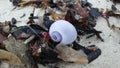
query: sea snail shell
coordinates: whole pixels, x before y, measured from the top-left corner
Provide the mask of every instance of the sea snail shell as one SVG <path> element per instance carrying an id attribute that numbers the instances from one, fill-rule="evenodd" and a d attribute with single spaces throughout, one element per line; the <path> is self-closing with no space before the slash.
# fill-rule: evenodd
<path id="1" fill-rule="evenodd" d="M 63 20 L 59 20 L 55 22 L 50 26 L 49 33 L 50 36 L 53 41 L 62 43 L 63 44 L 69 44 L 73 42 L 73 40 L 74 42 L 77 37 L 77 32 L 75 28 L 72 24 L 67 21 Z"/>

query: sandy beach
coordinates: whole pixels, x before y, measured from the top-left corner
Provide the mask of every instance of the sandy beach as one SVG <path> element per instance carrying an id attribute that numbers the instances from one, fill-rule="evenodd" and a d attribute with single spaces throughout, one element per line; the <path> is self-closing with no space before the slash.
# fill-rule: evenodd
<path id="1" fill-rule="evenodd" d="M 97 36 L 94 36 L 88 39 L 86 39 L 86 36 L 82 36 L 80 42 L 80 44 L 86 46 L 94 44 L 95 45 L 99 47 L 102 51 L 102 52 L 101 56 L 91 63 L 86 65 L 76 64 L 60 64 L 60 67 L 63 68 L 120 68 L 120 58 L 119 60 L 120 56 L 120 30 L 114 30 L 110 29 L 107 25 L 107 23 L 105 19 L 101 17 L 100 16 L 97 20 L 97 24 L 95 28 L 98 30 L 102 31 L 101 36 L 103 37 L 104 41 L 105 42 L 102 42 L 95 37 Z M 7 21 L 11 20 L 11 18 L 15 17 L 18 21 L 22 21 L 20 22 L 18 22 L 17 25 L 18 26 L 26 25 L 26 23 L 28 20 L 29 14 L 32 13 L 33 9 L 33 7 L 29 6 L 22 8 L 17 8 L 14 10 L 12 10 L 14 7 L 11 2 L 8 1 L 10 0 L 0 0 L 0 22 L 4 22 L 6 19 Z M 97 8 L 106 10 L 106 8 L 111 9 L 111 5 L 113 4 L 111 1 L 107 0 L 87 0 L 94 5 L 92 6 Z M 111 25 L 113 25 L 113 24 L 119 27 L 120 27 L 120 18 L 110 17 L 109 20 Z M 35 15 L 42 16 L 44 12 L 44 10 L 36 8 Z M 2 63 L 0 66 L 0 68 L 14 68 L 12 67 L 8 67 L 10 66 L 6 63 Z M 117 7 L 119 11 L 120 9 L 120 4 L 117 4 L 116 7 Z M 24 14 L 25 14 L 27 15 L 23 18 L 19 18 Z M 41 64 L 39 68 L 44 68 Z M 16 68 L 18 68 L 17 66 Z"/>

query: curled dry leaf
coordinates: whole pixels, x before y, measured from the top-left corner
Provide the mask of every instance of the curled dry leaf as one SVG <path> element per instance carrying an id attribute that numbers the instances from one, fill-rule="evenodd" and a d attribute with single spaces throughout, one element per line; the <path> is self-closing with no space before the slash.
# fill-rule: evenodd
<path id="1" fill-rule="evenodd" d="M 70 62 L 79 63 L 83 64 L 88 63 L 87 56 L 81 51 L 77 51 L 73 49 L 72 48 L 65 45 L 57 45 L 56 49 L 59 55 L 58 58 L 59 58 L 65 61 Z"/>
<path id="2" fill-rule="evenodd" d="M 12 53 L 4 50 L 0 49 L 0 57 L 1 61 L 2 59 L 6 59 L 2 62 L 6 62 L 13 65 L 18 65 L 23 66 L 24 65 L 18 57 Z"/>

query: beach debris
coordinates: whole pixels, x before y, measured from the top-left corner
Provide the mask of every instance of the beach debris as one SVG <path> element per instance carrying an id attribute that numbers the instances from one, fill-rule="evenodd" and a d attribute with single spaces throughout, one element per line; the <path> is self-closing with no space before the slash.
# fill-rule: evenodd
<path id="1" fill-rule="evenodd" d="M 12 2 L 14 6 L 20 7 L 18 6 L 23 7 L 25 7 L 23 6 L 34 4 L 38 7 L 40 5 L 41 1 L 39 0 L 13 0 L 9 1 Z"/>
<path id="2" fill-rule="evenodd" d="M 105 19 L 106 19 L 108 26 L 109 27 L 111 27 L 111 25 L 108 19 L 110 19 L 108 18 L 112 16 L 118 18 L 120 17 L 120 14 L 116 12 L 117 10 L 116 11 L 112 10 L 106 9 L 106 12 L 105 13 L 101 12 L 101 16 Z"/>
<path id="3" fill-rule="evenodd" d="M 86 9 L 82 7 L 80 3 L 76 3 L 78 4 L 73 5 L 73 7 L 79 15 L 83 17 L 84 18 L 88 17 L 90 15 L 88 14 Z"/>
<path id="4" fill-rule="evenodd" d="M 94 36 L 95 35 L 102 41 L 104 41 L 100 35 L 100 33 L 103 33 L 100 31 L 98 31 L 94 28 L 96 24 L 96 21 L 93 21 L 95 20 L 88 17 L 89 18 L 82 18 L 80 21 L 76 20 L 74 16 L 72 11 L 71 10 L 67 10 L 67 15 L 66 13 L 65 20 L 66 20 L 73 24 L 77 30 L 77 31 L 79 35 L 92 34 L 92 35 L 87 38 Z"/>
<path id="5" fill-rule="evenodd" d="M 96 59 L 101 55 L 101 49 L 100 49 L 95 45 L 90 45 L 86 47 L 85 47 L 81 45 L 76 42 L 73 42 L 73 47 L 72 48 L 78 51 L 81 50 L 87 55 L 88 64 L 89 63 L 90 63 Z"/>
<path id="6" fill-rule="evenodd" d="M 17 27 L 16 24 L 18 21 L 14 18 L 12 18 L 11 21 L 6 21 L 2 23 L 1 23 L 0 27 L 1 25 L 1 32 L 2 30 L 5 34 L 6 33 L 5 35 L 10 33 L 9 32 L 13 29 Z"/>
<path id="7" fill-rule="evenodd" d="M 9 1 L 13 3 L 13 5 L 19 7 L 17 6 L 23 7 L 28 5 L 32 5 L 38 8 L 39 7 L 43 9 L 47 9 L 48 7 L 55 8 L 59 9 L 59 10 L 63 11 L 67 8 L 66 7 L 63 3 L 62 1 L 57 1 L 56 3 L 52 0 L 22 0 L 16 1 L 18 0 L 11 0 L 13 1 Z"/>
<path id="8" fill-rule="evenodd" d="M 59 20 L 55 22 L 50 26 L 49 32 L 48 32 L 43 29 L 38 25 L 34 24 L 31 24 L 27 26 L 21 26 L 16 28 L 18 29 L 11 30 L 11 32 L 12 36 L 11 36 L 6 40 L 2 43 L 4 43 L 6 48 L 8 51 L 13 53 L 19 57 L 23 62 L 23 63 L 27 64 L 28 63 L 27 59 L 29 59 L 29 63 L 31 64 L 31 67 L 38 68 L 37 63 L 39 63 L 45 65 L 51 63 L 62 62 L 66 62 L 83 63 L 88 63 L 92 61 L 98 57 L 99 55 L 97 52 L 97 57 L 93 56 L 94 58 L 87 59 L 87 54 L 81 51 L 77 51 L 74 49 L 75 47 L 72 49 L 72 48 L 65 45 L 65 47 L 63 48 L 56 48 L 59 47 L 58 44 L 71 44 L 75 41 L 77 37 L 77 33 L 75 27 L 70 23 L 64 20 Z M 64 33 L 67 33 L 65 32 L 61 32 L 65 30 L 66 31 L 68 31 L 69 35 Z M 69 54 L 70 52 L 69 57 L 63 58 L 63 57 L 67 56 L 68 52 Z M 25 55 L 29 58 L 23 58 L 23 54 L 25 57 Z M 70 27 L 69 28 L 65 28 L 66 25 Z M 58 36 L 60 36 L 61 34 L 62 38 Z M 53 27 L 56 27 L 54 30 Z M 67 36 L 67 38 L 63 37 L 66 36 Z M 57 33 L 60 32 L 60 34 Z M 57 26 L 60 25 L 62 26 Z M 49 34 L 50 32 L 50 36 Z M 81 57 L 82 55 L 82 59 Z M 66 50 L 68 51 L 65 51 Z M 90 52 L 91 54 L 91 51 Z"/>
<path id="9" fill-rule="evenodd" d="M 19 18 L 22 18 L 26 16 L 26 14 L 24 14 Z"/>
<path id="10" fill-rule="evenodd" d="M 114 6 L 116 5 L 112 5 L 111 7 L 112 11 L 116 11 L 118 9 Z"/>
<path id="11" fill-rule="evenodd" d="M 47 65 L 52 63 L 63 62 L 68 62 L 85 64 L 89 63 L 98 58 L 101 54 L 101 50 L 94 45 L 89 46 L 85 47 L 77 43 L 78 39 L 80 40 L 80 37 L 87 34 L 92 34 L 88 36 L 85 38 L 89 38 L 95 35 L 102 41 L 104 41 L 100 34 L 103 31 L 98 31 L 95 27 L 97 23 L 96 22 L 97 18 L 101 16 L 108 20 L 109 16 L 120 16 L 116 14 L 113 11 L 117 11 L 116 10 L 115 6 L 112 6 L 112 12 L 111 11 L 104 13 L 100 12 L 97 8 L 92 7 L 92 4 L 90 3 L 86 0 L 55 0 L 57 1 L 51 0 L 10 0 L 13 4 L 15 6 L 19 7 L 23 7 L 29 5 L 34 5 L 33 11 L 34 12 L 30 13 L 29 20 L 25 26 L 21 26 L 17 27 L 16 24 L 18 21 L 14 18 L 11 19 L 11 21 L 5 21 L 4 23 L 0 24 L 0 30 L 5 32 L 0 33 L 0 45 L 3 45 L 7 51 L 8 51 L 18 56 L 21 61 L 23 61 L 22 63 L 26 64 L 30 64 L 32 68 L 38 68 L 38 63 L 43 65 Z M 39 17 L 34 15 L 35 9 L 36 7 L 39 8 L 45 9 L 45 13 L 43 16 L 43 22 L 42 22 L 45 27 L 45 28 L 42 27 L 36 23 L 35 19 L 39 19 Z M 24 14 L 19 18 L 22 18 L 26 15 Z M 117 27 L 113 26 L 112 28 L 118 29 Z M 2 58 L 0 58 L 3 61 L 7 59 Z M 6 35 L 4 40 L 4 34 L 1 33 L 5 33 Z M 59 11 L 61 13 L 57 13 L 55 10 Z M 111 26 L 109 23 L 107 24 L 110 26 Z M 47 29 L 47 30 L 45 29 L 46 27 Z"/>
<path id="12" fill-rule="evenodd" d="M 43 17 L 43 24 L 47 29 L 47 31 L 50 27 L 55 21 L 54 20 L 50 20 L 49 16 L 50 14 L 45 12 L 44 16 Z"/>
<path id="13" fill-rule="evenodd" d="M 3 42 L 5 46 L 6 50 L 18 56 L 19 58 L 22 62 L 23 63 L 26 65 L 26 64 L 30 64 L 28 62 L 28 58 L 25 54 L 26 49 L 27 50 L 26 46 L 23 42 L 22 40 L 14 40 L 16 39 L 12 36 L 10 36 L 7 40 L 3 41 Z"/>
<path id="14" fill-rule="evenodd" d="M 81 51 L 82 52 L 78 51 L 77 51 L 73 49 L 72 48 L 65 45 L 58 45 L 57 44 L 56 49 L 59 55 L 58 54 L 58 58 L 59 58 L 65 61 L 65 62 L 69 62 L 80 63 L 88 63 L 87 56 Z"/>
<path id="15" fill-rule="evenodd" d="M 5 62 L 13 65 L 17 65 L 24 66 L 24 64 L 22 62 L 17 56 L 10 52 L 0 49 L 0 62 L 2 59 L 2 62 Z"/>
<path id="16" fill-rule="evenodd" d="M 87 1 L 89 0 L 81 0 L 82 5 L 81 3 L 82 7 L 87 7 L 87 5 L 90 9 L 92 6 L 92 4 Z"/>
<path id="17" fill-rule="evenodd" d="M 18 6 L 23 7 L 28 5 L 32 5 L 36 7 L 40 7 L 44 9 L 45 9 L 50 5 L 52 7 L 56 6 L 55 7 L 58 5 L 54 3 L 53 0 L 22 0 L 16 1 L 18 0 L 12 0 L 14 1 L 10 1 L 12 2 L 14 6 Z"/>
<path id="18" fill-rule="evenodd" d="M 23 1 L 21 0 L 8 0 L 13 3 L 14 6 L 18 6 L 19 3 Z"/>
<path id="19" fill-rule="evenodd" d="M 66 62 L 70 62 L 77 63 L 86 64 L 91 62 L 97 58 L 101 55 L 101 50 L 97 48 L 97 47 L 92 45 L 87 47 L 84 47 L 79 44 L 75 42 L 73 42 L 73 48 L 66 46 L 68 45 L 59 44 L 56 46 L 56 50 L 58 54 L 58 58 L 59 58 L 65 61 Z"/>
<path id="20" fill-rule="evenodd" d="M 118 0 L 111 0 L 114 4 L 119 3 L 120 3 L 120 1 Z"/>
<path id="21" fill-rule="evenodd" d="M 59 14 L 54 11 L 51 9 L 49 9 L 48 12 L 51 16 L 53 20 L 64 20 L 64 18 L 66 14 L 64 13 Z"/>
<path id="22" fill-rule="evenodd" d="M 4 35 L 4 32 L 0 31 L 0 49 L 5 49 L 5 44 L 4 46 L 3 41 L 7 39 L 7 36 Z"/>
<path id="23" fill-rule="evenodd" d="M 90 16 L 96 19 L 100 16 L 99 9 L 95 8 L 91 8 L 89 11 Z"/>
<path id="24" fill-rule="evenodd" d="M 113 26 L 112 24 L 111 29 L 116 30 L 120 30 L 120 27 L 118 27 L 114 25 Z"/>
<path id="25" fill-rule="evenodd" d="M 0 43 L 1 43 L 5 40 L 7 39 L 7 35 L 5 35 L 5 32 L 1 31 L 0 32 Z"/>
<path id="26" fill-rule="evenodd" d="M 23 55 L 26 49 L 26 47 L 24 43 L 20 40 L 15 40 L 15 38 L 11 36 L 6 40 L 2 42 L 4 43 L 6 48 L 8 51 L 20 56 L 22 53 Z"/>
<path id="27" fill-rule="evenodd" d="M 100 33 L 103 33 L 100 31 L 98 31 L 94 28 L 96 24 L 96 21 L 95 21 L 100 15 L 100 14 L 97 8 L 92 8 L 92 6 L 88 8 L 84 8 L 87 6 L 83 7 L 82 7 L 80 3 L 78 2 L 75 4 L 73 3 L 67 7 L 69 8 L 67 11 L 67 15 L 66 13 L 65 20 L 66 20 L 73 24 L 77 30 L 79 35 L 82 35 L 89 34 L 93 33 L 94 34 L 88 37 L 88 38 L 93 36 L 96 35 L 97 37 L 98 38 L 102 41 L 104 41 L 100 35 Z"/>

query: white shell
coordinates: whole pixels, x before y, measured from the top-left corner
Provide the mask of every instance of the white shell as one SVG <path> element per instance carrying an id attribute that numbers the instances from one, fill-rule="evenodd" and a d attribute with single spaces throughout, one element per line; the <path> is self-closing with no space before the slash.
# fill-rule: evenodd
<path id="1" fill-rule="evenodd" d="M 75 28 L 72 24 L 67 21 L 63 20 L 59 20 L 55 22 L 51 25 L 51 26 L 49 30 L 50 37 L 51 37 L 53 41 L 62 43 L 63 44 L 69 44 L 73 42 L 73 40 L 74 42 L 77 37 L 77 32 Z"/>

